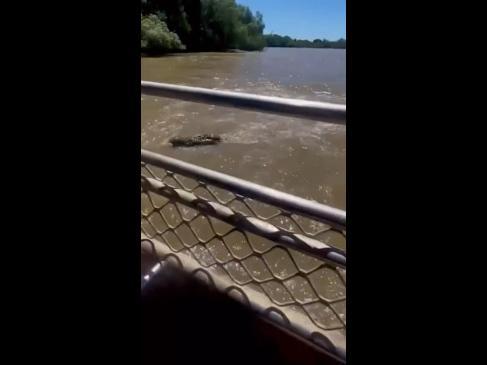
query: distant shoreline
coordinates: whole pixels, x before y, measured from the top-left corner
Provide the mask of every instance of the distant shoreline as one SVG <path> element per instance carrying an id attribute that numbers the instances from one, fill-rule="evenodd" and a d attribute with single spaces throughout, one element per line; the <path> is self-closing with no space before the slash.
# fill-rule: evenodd
<path id="1" fill-rule="evenodd" d="M 338 47 L 304 47 L 286 46 L 267 46 L 263 49 L 268 48 L 287 48 L 306 49 L 327 49 L 342 50 L 346 50 L 346 48 Z"/>
<path id="2" fill-rule="evenodd" d="M 326 48 L 306 47 L 293 47 L 271 46 L 266 46 L 265 48 L 259 51 L 250 51 L 234 49 L 222 50 L 204 50 L 200 51 L 190 50 L 175 50 L 168 52 L 155 53 L 141 52 L 141 58 L 149 58 L 168 57 L 181 55 L 185 54 L 206 53 L 250 53 L 263 52 L 267 48 L 297 49 L 306 49 L 329 50 L 341 50 L 346 51 L 346 48 L 329 48 L 331 47 Z"/>
<path id="3" fill-rule="evenodd" d="M 141 57 L 156 57 L 176 55 L 182 54 L 195 53 L 243 53 L 258 52 L 262 52 L 260 51 L 250 51 L 235 49 L 229 49 L 227 50 L 173 50 L 165 52 L 152 52 L 142 51 L 141 49 Z"/>

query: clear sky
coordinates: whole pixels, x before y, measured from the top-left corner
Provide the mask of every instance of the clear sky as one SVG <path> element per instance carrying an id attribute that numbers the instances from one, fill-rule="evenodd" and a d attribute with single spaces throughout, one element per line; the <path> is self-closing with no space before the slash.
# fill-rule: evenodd
<path id="1" fill-rule="evenodd" d="M 235 0 L 239 4 L 247 6 L 255 13 L 257 11 L 262 12 L 265 25 L 264 34 L 271 33 L 290 36 L 291 38 L 306 39 L 312 40 L 317 38 L 321 39 L 336 40 L 340 38 L 346 38 L 346 0 Z"/>

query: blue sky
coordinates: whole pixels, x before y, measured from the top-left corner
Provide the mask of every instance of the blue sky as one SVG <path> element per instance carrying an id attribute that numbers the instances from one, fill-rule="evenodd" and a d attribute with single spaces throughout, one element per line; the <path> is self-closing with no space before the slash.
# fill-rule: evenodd
<path id="1" fill-rule="evenodd" d="M 346 0 L 236 0 L 237 3 L 247 6 L 251 9 L 253 13 L 260 11 L 263 15 L 265 25 L 264 34 L 271 33 L 271 32 L 282 35 L 288 35 L 293 38 L 313 40 L 317 38 L 322 39 L 335 40 L 341 38 L 346 38 Z"/>

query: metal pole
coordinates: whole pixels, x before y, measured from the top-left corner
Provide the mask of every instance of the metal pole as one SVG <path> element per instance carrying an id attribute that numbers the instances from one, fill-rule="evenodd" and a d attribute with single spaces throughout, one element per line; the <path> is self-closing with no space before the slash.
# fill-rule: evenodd
<path id="1" fill-rule="evenodd" d="M 162 97 L 173 98 L 187 101 L 233 107 L 237 108 L 282 115 L 338 124 L 346 124 L 346 105 L 304 100 L 259 95 L 229 91 L 217 90 L 204 88 L 145 81 L 141 81 L 141 92 L 144 94 Z"/>
<path id="2" fill-rule="evenodd" d="M 218 172 L 149 151 L 141 149 L 141 161 L 177 173 L 193 178 L 247 197 L 252 198 L 288 211 L 297 213 L 326 223 L 337 229 L 342 230 L 346 230 L 346 212 L 342 210 L 328 206 L 292 195 L 222 173 Z"/>

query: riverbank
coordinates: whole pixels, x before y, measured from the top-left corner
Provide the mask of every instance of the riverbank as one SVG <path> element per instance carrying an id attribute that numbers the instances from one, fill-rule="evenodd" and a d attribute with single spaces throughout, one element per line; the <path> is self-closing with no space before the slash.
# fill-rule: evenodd
<path id="1" fill-rule="evenodd" d="M 332 47 L 328 48 L 306 47 L 288 47 L 272 46 L 268 46 L 261 50 L 249 51 L 236 49 L 220 50 L 206 50 L 202 51 L 184 50 L 175 50 L 170 52 L 150 53 L 145 52 L 141 52 L 141 58 L 153 58 L 166 57 L 187 55 L 202 54 L 246 54 L 259 53 L 264 52 L 269 49 L 301 49 L 305 50 L 312 49 L 321 50 L 325 50 L 346 51 L 346 48 L 334 48 Z"/>
<path id="2" fill-rule="evenodd" d="M 224 54 L 233 53 L 253 53 L 264 52 L 265 48 L 259 51 L 249 51 L 236 49 L 220 50 L 206 50 L 202 51 L 184 50 L 176 50 L 168 52 L 155 52 L 149 53 L 145 52 L 141 52 L 141 58 L 155 58 L 169 56 L 179 56 L 187 54 L 210 53 L 220 53 Z"/>

